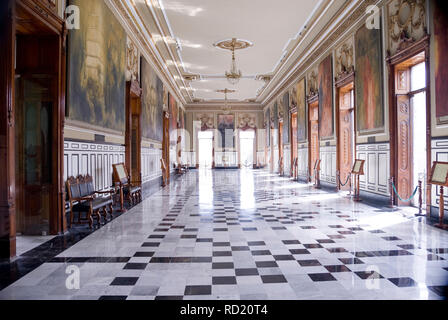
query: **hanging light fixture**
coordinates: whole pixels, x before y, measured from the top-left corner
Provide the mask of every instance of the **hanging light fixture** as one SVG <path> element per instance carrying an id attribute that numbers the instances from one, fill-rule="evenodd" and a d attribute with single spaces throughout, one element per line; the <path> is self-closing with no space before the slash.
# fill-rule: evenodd
<path id="1" fill-rule="evenodd" d="M 230 71 L 226 71 L 225 74 L 227 79 L 230 84 L 235 85 L 237 84 L 242 76 L 242 74 L 241 70 L 238 70 L 236 65 L 235 54 L 235 47 L 236 39 L 234 38 L 233 37 L 231 46 L 232 56 L 232 60 L 231 64 Z"/>
<path id="2" fill-rule="evenodd" d="M 230 39 L 232 40 L 224 40 L 217 42 L 213 46 L 232 51 L 232 60 L 230 70 L 225 72 L 225 76 L 230 84 L 235 85 L 239 82 L 242 76 L 242 72 L 237 67 L 235 56 L 235 50 L 245 49 L 254 45 L 248 41 L 235 38 Z"/>
<path id="3" fill-rule="evenodd" d="M 227 96 L 228 93 L 233 93 L 237 91 L 235 90 L 233 90 L 225 88 L 226 89 L 217 90 L 216 92 L 220 93 L 224 93 L 225 97 L 224 106 L 221 108 L 224 113 L 224 114 L 228 114 L 232 110 L 231 106 L 228 105 L 228 101 Z"/>

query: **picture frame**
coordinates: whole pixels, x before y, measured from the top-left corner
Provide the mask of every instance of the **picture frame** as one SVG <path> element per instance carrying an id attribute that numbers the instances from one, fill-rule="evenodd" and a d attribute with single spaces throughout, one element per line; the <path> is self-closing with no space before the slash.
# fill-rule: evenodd
<path id="1" fill-rule="evenodd" d="M 428 183 L 431 184 L 443 186 L 448 186 L 448 162 L 444 162 L 434 161 L 433 164 L 431 171 L 431 175 L 430 175 Z"/>
<path id="2" fill-rule="evenodd" d="M 355 159 L 354 166 L 353 164 L 352 172 L 350 173 L 360 175 L 364 175 L 364 168 L 365 160 L 361 159 Z"/>

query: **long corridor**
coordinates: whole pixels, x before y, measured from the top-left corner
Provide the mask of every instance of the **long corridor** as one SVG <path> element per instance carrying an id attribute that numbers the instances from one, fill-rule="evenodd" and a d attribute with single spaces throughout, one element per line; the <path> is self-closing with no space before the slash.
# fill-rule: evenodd
<path id="1" fill-rule="evenodd" d="M 254 299 L 443 299 L 448 281 L 448 233 L 427 225 L 412 215 L 353 202 L 342 194 L 315 189 L 306 184 L 294 182 L 262 170 L 202 170 L 192 171 L 71 247 L 49 262 L 42 265 L 0 292 L 0 299 Z"/>

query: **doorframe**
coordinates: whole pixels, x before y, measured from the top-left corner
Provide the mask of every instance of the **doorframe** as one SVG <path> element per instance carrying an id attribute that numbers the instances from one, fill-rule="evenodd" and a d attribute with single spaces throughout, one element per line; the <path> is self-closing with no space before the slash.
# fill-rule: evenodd
<path id="1" fill-rule="evenodd" d="M 257 158 L 258 153 L 257 146 L 258 146 L 257 137 L 257 130 L 256 126 L 252 127 L 251 127 L 246 124 L 246 126 L 239 128 L 238 127 L 237 136 L 237 141 L 238 147 L 237 151 L 238 155 L 238 168 L 241 169 L 241 151 L 240 134 L 240 130 L 243 131 L 253 131 L 254 133 L 253 146 L 253 164 L 252 168 L 256 170 L 258 162 L 258 156 Z"/>
<path id="2" fill-rule="evenodd" d="M 53 235 L 67 232 L 67 225 L 65 215 L 65 186 L 63 178 L 64 166 L 64 133 L 66 90 L 66 43 L 67 31 L 64 22 L 52 8 L 44 6 L 42 2 L 27 0 L 2 0 L 0 4 L 0 41 L 3 45 L 0 51 L 0 91 L 0 119 L 2 119 L 0 134 L 0 163 L 6 164 L 0 167 L 0 258 L 13 258 L 16 254 L 16 230 L 15 167 L 15 122 L 14 118 L 15 110 L 15 65 L 17 25 L 17 14 L 18 8 L 32 19 L 27 20 L 27 24 L 33 23 L 39 31 L 46 29 L 44 34 L 50 34 L 58 38 L 58 46 L 57 75 L 56 105 L 53 110 L 52 119 L 56 123 L 53 127 L 52 145 L 56 160 L 52 163 L 53 187 L 53 192 L 50 198 L 51 206 L 55 209 L 50 212 L 49 232 Z"/>
<path id="3" fill-rule="evenodd" d="M 142 116 L 141 107 L 141 101 L 142 89 L 138 81 L 134 80 L 135 81 L 126 81 L 126 106 L 125 113 L 126 111 L 125 147 L 125 162 L 128 172 L 131 176 L 131 180 L 133 178 L 132 175 L 133 170 L 132 163 L 132 154 L 137 152 L 137 167 L 139 171 L 138 181 L 131 181 L 138 184 L 142 184 L 141 167 L 141 142 L 142 138 L 141 129 L 141 120 Z M 138 144 L 137 150 L 132 150 L 132 118 L 134 114 L 133 109 L 133 100 L 137 100 L 137 104 L 139 120 L 139 131 L 137 134 L 137 146 Z"/>
<path id="4" fill-rule="evenodd" d="M 199 134 L 200 132 L 204 132 L 208 131 L 212 132 L 212 139 L 211 137 L 212 143 L 212 158 L 211 169 L 215 169 L 215 129 L 211 128 L 209 128 L 205 126 L 198 131 L 197 131 L 195 139 L 196 139 L 197 150 L 196 154 L 197 160 L 196 169 L 200 169 L 200 147 L 199 140 L 200 142 Z"/>
<path id="5" fill-rule="evenodd" d="M 284 174 L 284 156 L 283 133 L 283 128 L 284 124 L 283 122 L 283 118 L 280 118 L 278 121 L 278 149 L 279 147 L 278 154 L 279 152 L 279 157 L 278 162 L 279 160 L 279 166 L 278 170 L 280 171 L 277 173 L 281 176 L 285 175 Z"/>
<path id="6" fill-rule="evenodd" d="M 312 171 L 314 166 L 315 165 L 311 163 L 312 153 L 311 149 L 312 144 L 311 133 L 311 124 L 310 126 L 311 118 L 310 114 L 311 112 L 311 106 L 317 102 L 318 104 L 319 94 L 317 93 L 312 93 L 312 94 L 308 96 L 307 100 L 308 118 L 307 116 L 308 121 L 307 126 L 308 132 L 308 177 L 306 181 L 311 182 Z M 318 134 L 319 140 L 318 144 L 320 144 L 320 134 L 319 130 L 320 128 L 320 124 L 318 127 Z M 318 118 L 319 116 L 319 107 L 317 106 Z M 320 154 L 320 149 L 319 152 Z"/>
<path id="7" fill-rule="evenodd" d="M 355 93 L 355 72 L 353 71 L 347 74 L 343 74 L 335 79 L 335 84 L 336 114 L 336 155 L 336 170 L 340 173 L 341 168 L 340 157 L 342 150 L 341 146 L 339 142 L 340 134 L 340 93 L 341 89 L 352 83 L 353 85 L 353 90 Z M 354 98 L 353 99 L 353 130 L 352 134 L 354 135 L 352 140 L 354 144 L 352 148 L 354 152 L 353 156 L 356 160 L 356 151 L 357 143 L 356 134 L 357 130 L 356 121 L 356 94 L 353 94 Z M 341 190 L 341 187 L 337 181 L 338 190 Z"/>
<path id="8" fill-rule="evenodd" d="M 426 90 L 426 125 L 427 165 L 427 175 L 431 170 L 431 87 L 430 64 L 430 35 L 426 34 L 420 41 L 411 42 L 407 39 L 403 39 L 403 41 L 399 46 L 403 48 L 395 54 L 386 58 L 389 80 L 388 86 L 389 96 L 389 123 L 390 145 L 390 177 L 393 177 L 397 182 L 398 168 L 398 163 L 397 150 L 398 146 L 397 135 L 397 112 L 395 66 L 423 52 L 425 53 Z M 426 213 L 428 218 L 430 217 L 431 201 L 431 188 L 427 188 L 426 193 Z M 395 194 L 393 195 L 394 203 L 397 204 L 399 200 Z"/>
<path id="9" fill-rule="evenodd" d="M 291 109 L 290 110 L 289 124 L 290 144 L 291 151 L 290 162 L 291 163 L 290 167 L 290 176 L 293 177 L 295 175 L 299 176 L 297 172 L 294 173 L 295 168 L 294 167 L 294 148 L 295 148 L 298 158 L 298 140 L 294 141 L 294 137 L 293 122 L 293 115 L 295 114 L 297 128 L 296 126 L 296 136 L 297 138 L 298 120 L 298 111 L 297 106 L 296 106 Z"/>

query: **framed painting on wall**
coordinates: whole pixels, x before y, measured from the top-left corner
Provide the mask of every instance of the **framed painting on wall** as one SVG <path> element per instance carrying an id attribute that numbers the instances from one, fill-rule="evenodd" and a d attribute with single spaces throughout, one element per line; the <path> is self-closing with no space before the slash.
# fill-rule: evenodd
<path id="1" fill-rule="evenodd" d="M 163 84 L 155 72 L 146 60 L 142 58 L 141 66 L 142 94 L 142 136 L 146 138 L 161 142 L 163 137 Z"/>
<path id="2" fill-rule="evenodd" d="M 290 109 L 289 92 L 284 93 L 284 94 L 282 98 L 283 112 L 283 131 L 282 136 L 283 140 L 282 143 L 285 144 L 289 143 L 290 137 L 289 138 L 290 132 L 289 128 L 290 124 L 289 122 L 290 116 Z"/>
<path id="3" fill-rule="evenodd" d="M 296 93 L 297 91 L 297 116 L 298 136 L 298 142 L 305 142 L 307 139 L 307 111 L 306 107 L 305 86 L 305 78 L 304 78 L 298 82 L 296 86 L 297 88 Z"/>
<path id="4" fill-rule="evenodd" d="M 383 103 L 382 58 L 382 47 L 381 30 L 375 29 L 368 29 L 364 26 L 356 32 L 355 37 L 356 70 L 355 85 L 357 108 L 356 116 L 357 120 L 357 129 L 361 135 L 365 135 L 384 131 L 385 123 Z"/>
<path id="5" fill-rule="evenodd" d="M 223 115 L 218 115 L 218 130 L 220 134 L 220 142 L 219 147 L 220 147 L 225 150 L 230 150 L 234 148 L 235 144 L 234 138 L 235 122 L 234 123 L 235 118 L 233 114 L 226 114 L 228 115 L 221 114 Z"/>
<path id="6" fill-rule="evenodd" d="M 125 128 L 125 101 L 126 79 L 126 55 L 127 37 L 124 29 L 104 1 L 93 1 L 71 0 L 69 4 L 78 6 L 80 10 L 80 29 L 70 30 L 68 37 L 68 71 L 67 76 L 68 84 L 67 88 L 68 112 L 68 118 L 100 127 L 124 132 Z"/>
<path id="7" fill-rule="evenodd" d="M 333 98 L 333 87 L 332 64 L 332 58 L 330 54 L 329 56 L 322 61 L 319 65 L 318 70 L 319 110 L 319 114 L 321 117 L 319 122 L 320 136 L 322 139 L 333 137 L 334 133 L 334 121 Z"/>

